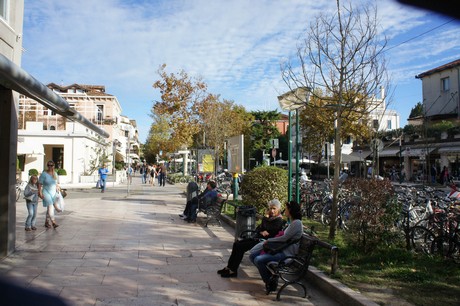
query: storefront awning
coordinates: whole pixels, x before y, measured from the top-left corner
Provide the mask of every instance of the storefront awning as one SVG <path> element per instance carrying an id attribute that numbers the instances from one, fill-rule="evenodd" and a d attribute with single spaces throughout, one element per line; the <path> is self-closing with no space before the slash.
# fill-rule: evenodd
<path id="1" fill-rule="evenodd" d="M 438 153 L 460 153 L 460 146 L 454 146 L 450 147 L 442 147 L 438 149 Z"/>
<path id="2" fill-rule="evenodd" d="M 411 149 L 405 148 L 403 152 L 402 153 L 403 156 L 410 156 L 412 157 L 425 156 L 429 154 L 436 149 L 434 148 L 409 148 Z"/>
<path id="3" fill-rule="evenodd" d="M 17 153 L 19 155 L 24 155 L 22 154 L 31 155 L 44 155 L 44 152 L 43 145 L 35 145 L 35 146 L 29 143 L 23 142 L 18 142 Z"/>
<path id="4" fill-rule="evenodd" d="M 400 152 L 400 148 L 398 147 L 399 148 L 391 147 L 387 147 L 389 148 L 385 148 L 380 152 L 379 153 L 379 157 L 399 157 Z"/>
<path id="5" fill-rule="evenodd" d="M 361 150 L 361 152 L 359 151 L 355 151 L 349 154 L 351 156 L 353 156 L 363 159 L 367 158 L 372 152 L 369 150 Z"/>

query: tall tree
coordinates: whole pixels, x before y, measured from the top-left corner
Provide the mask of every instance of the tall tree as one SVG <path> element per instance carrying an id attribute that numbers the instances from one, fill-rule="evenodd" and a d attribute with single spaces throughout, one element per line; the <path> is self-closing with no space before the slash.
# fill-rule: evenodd
<path id="1" fill-rule="evenodd" d="M 336 230 L 337 204 L 341 149 L 341 139 L 344 122 L 359 113 L 364 118 L 376 105 L 369 102 L 375 94 L 380 86 L 387 87 L 386 63 L 383 54 L 386 43 L 386 39 L 379 38 L 378 31 L 377 12 L 376 8 L 366 5 L 359 9 L 353 8 L 351 4 L 342 6 L 339 0 L 336 0 L 336 14 L 322 13 L 316 17 L 309 27 L 305 38 L 297 50 L 297 58 L 300 68 L 288 63 L 283 67 L 283 78 L 290 89 L 301 88 L 311 89 L 311 95 L 315 98 L 317 92 L 324 93 L 318 99 L 329 101 L 327 108 L 333 109 L 333 118 L 335 134 L 334 158 L 333 201 L 329 237 L 334 239 Z"/>
<path id="2" fill-rule="evenodd" d="M 276 126 L 276 122 L 280 117 L 280 112 L 276 111 L 255 111 L 251 113 L 254 117 L 254 121 L 251 128 L 251 137 L 253 138 L 252 145 L 252 151 L 255 153 L 260 150 L 263 153 L 271 148 L 270 140 L 280 137 L 280 132 Z M 264 158 L 262 155 L 262 159 Z"/>
<path id="3" fill-rule="evenodd" d="M 161 79 L 154 83 L 153 87 L 160 90 L 161 96 L 161 100 L 154 103 L 152 112 L 158 115 L 165 115 L 168 120 L 171 133 L 171 140 L 172 150 L 190 146 L 193 141 L 193 137 L 199 130 L 199 118 L 201 110 L 198 106 L 204 100 L 208 99 L 209 94 L 206 92 L 207 86 L 204 82 L 199 79 L 191 77 L 183 70 L 176 74 L 172 73 L 168 74 L 165 70 L 167 66 L 164 64 L 159 68 L 158 73 Z"/>
<path id="4" fill-rule="evenodd" d="M 211 95 L 207 99 L 202 101 L 199 106 L 201 110 L 200 117 L 200 131 L 199 135 L 205 135 L 205 144 L 206 146 L 214 149 L 216 154 L 216 160 L 223 157 L 223 146 L 225 141 L 230 137 L 243 134 L 246 132 L 252 121 L 252 117 L 242 106 L 236 105 L 233 101 L 227 100 L 220 101 L 219 96 Z"/>

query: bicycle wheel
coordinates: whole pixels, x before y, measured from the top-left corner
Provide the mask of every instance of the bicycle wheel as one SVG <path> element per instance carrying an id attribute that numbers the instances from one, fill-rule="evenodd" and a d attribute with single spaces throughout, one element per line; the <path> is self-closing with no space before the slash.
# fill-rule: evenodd
<path id="1" fill-rule="evenodd" d="M 410 235 L 411 245 L 411 246 L 414 251 L 426 254 L 430 254 L 434 251 L 432 245 L 436 238 L 434 234 L 431 231 L 424 227 L 420 226 L 416 226 L 411 229 Z"/>
<path id="2" fill-rule="evenodd" d="M 17 202 L 20 198 L 22 193 L 22 190 L 18 187 L 16 187 L 16 200 Z"/>
<path id="3" fill-rule="evenodd" d="M 331 209 L 332 207 L 329 203 L 325 205 L 321 212 L 321 223 L 325 225 L 329 225 L 331 220 Z"/>
<path id="4" fill-rule="evenodd" d="M 310 207 L 307 213 L 309 218 L 316 221 L 320 221 L 323 208 L 323 202 L 320 200 L 316 200 L 311 203 Z"/>

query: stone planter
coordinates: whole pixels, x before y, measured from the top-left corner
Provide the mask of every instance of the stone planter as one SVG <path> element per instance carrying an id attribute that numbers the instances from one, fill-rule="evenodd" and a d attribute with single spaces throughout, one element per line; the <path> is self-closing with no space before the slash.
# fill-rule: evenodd
<path id="1" fill-rule="evenodd" d="M 96 183 L 99 178 L 98 175 L 91 175 L 87 176 L 81 175 L 80 178 L 80 183 Z"/>
<path id="2" fill-rule="evenodd" d="M 58 183 L 60 184 L 64 184 L 69 183 L 70 179 L 67 175 L 58 175 Z"/>

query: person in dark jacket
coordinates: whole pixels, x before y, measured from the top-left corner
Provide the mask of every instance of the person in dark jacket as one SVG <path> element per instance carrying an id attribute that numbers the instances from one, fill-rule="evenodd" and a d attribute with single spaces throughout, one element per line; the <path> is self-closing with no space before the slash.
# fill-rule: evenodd
<path id="1" fill-rule="evenodd" d="M 262 220 L 261 224 L 255 230 L 257 234 L 254 238 L 239 240 L 233 243 L 232 251 L 226 267 L 216 272 L 224 278 L 237 277 L 237 271 L 242 260 L 245 252 L 251 249 L 262 240 L 274 237 L 281 231 L 284 225 L 284 222 L 281 216 L 281 204 L 278 199 L 274 199 L 268 202 L 268 213 Z"/>

